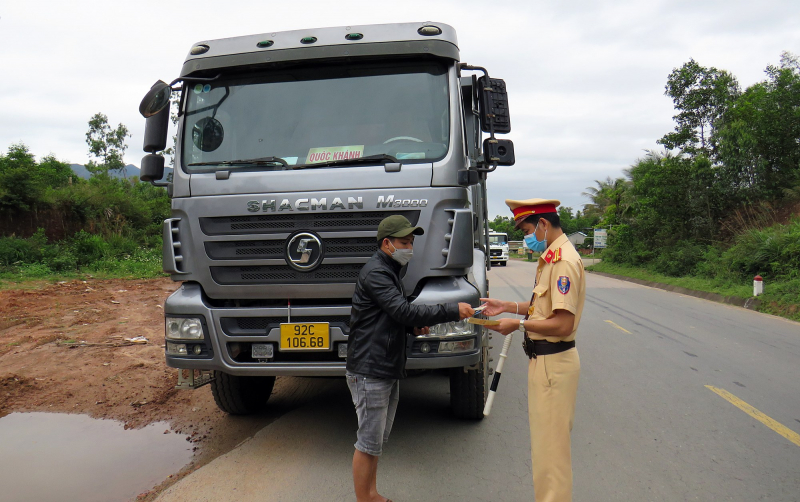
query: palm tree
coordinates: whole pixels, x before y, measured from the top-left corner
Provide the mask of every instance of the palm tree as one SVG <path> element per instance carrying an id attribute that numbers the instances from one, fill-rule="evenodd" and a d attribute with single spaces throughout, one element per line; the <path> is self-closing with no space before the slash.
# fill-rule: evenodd
<path id="1" fill-rule="evenodd" d="M 584 214 L 598 217 L 602 219 L 604 224 L 618 224 L 623 216 L 627 213 L 630 208 L 630 204 L 628 200 L 628 191 L 631 185 L 630 181 L 621 177 L 613 179 L 609 176 L 603 181 L 595 180 L 597 187 L 587 187 L 585 192 L 582 192 L 582 195 L 589 198 L 593 203 L 584 205 Z M 628 169 L 625 172 L 626 176 L 630 177 L 630 173 Z"/>

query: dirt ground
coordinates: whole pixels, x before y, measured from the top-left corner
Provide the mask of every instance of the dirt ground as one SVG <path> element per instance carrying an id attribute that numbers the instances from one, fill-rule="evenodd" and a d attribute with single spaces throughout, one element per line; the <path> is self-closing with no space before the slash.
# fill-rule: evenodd
<path id="1" fill-rule="evenodd" d="M 253 434 L 263 425 L 258 418 L 230 417 L 217 409 L 208 386 L 192 391 L 175 389 L 178 371 L 167 367 L 164 360 L 163 302 L 178 286 L 171 280 L 165 278 L 148 280 L 95 280 L 62 282 L 35 289 L 0 289 L 0 418 L 12 412 L 48 411 L 86 414 L 96 418 L 112 419 L 124 422 L 126 428 L 137 428 L 159 421 L 169 422 L 175 432 L 188 434 L 195 450 L 193 463 L 152 491 L 140 495 L 139 500 L 152 500 L 157 493 L 180 477 L 228 451 Z M 135 337 L 146 337 L 146 344 L 125 341 Z"/>

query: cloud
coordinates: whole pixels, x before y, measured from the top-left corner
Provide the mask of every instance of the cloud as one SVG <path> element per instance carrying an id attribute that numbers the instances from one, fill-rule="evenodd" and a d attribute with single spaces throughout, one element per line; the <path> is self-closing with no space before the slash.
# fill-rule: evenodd
<path id="1" fill-rule="evenodd" d="M 493 76 L 506 79 L 510 94 L 511 116 L 518 166 L 500 169 L 489 178 L 491 211 L 504 214 L 503 198 L 554 196 L 576 209 L 587 201 L 579 194 L 596 179 L 617 176 L 649 148 L 657 148 L 655 141 L 672 128 L 672 102 L 662 94 L 668 73 L 693 57 L 701 64 L 731 71 L 745 87 L 764 78 L 763 68 L 778 61 L 781 51 L 800 47 L 800 14 L 794 1 L 684 1 L 550 2 L 508 1 L 491 5 L 473 0 L 436 2 L 412 0 L 401 3 L 356 1 L 262 4 L 238 0 L 224 2 L 201 0 L 174 7 L 154 0 L 127 3 L 80 0 L 72 2 L 13 2 L 4 5 L 0 25 L 0 64 L 6 77 L 0 80 L 0 150 L 22 140 L 38 157 L 53 152 L 58 158 L 80 163 L 87 161 L 85 134 L 89 118 L 98 111 L 107 115 L 111 124 L 124 123 L 131 131 L 125 162 L 140 164 L 144 121 L 138 114 L 138 102 L 155 80 L 176 78 L 190 47 L 197 41 L 248 34 L 328 26 L 431 20 L 446 22 L 457 29 L 463 61 L 487 67 Z"/>

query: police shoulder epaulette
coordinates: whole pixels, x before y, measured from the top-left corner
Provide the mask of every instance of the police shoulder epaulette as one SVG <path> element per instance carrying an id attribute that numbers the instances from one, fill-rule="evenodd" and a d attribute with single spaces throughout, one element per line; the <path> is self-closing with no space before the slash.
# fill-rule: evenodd
<path id="1" fill-rule="evenodd" d="M 551 264 L 549 263 L 554 263 L 561 260 L 562 257 L 561 248 L 558 248 L 554 250 L 549 250 L 545 255 L 544 259 L 546 263 Z"/>

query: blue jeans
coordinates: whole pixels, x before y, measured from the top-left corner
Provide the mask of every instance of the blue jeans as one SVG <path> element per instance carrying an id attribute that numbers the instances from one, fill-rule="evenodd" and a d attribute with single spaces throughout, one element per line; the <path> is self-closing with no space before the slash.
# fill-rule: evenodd
<path id="1" fill-rule="evenodd" d="M 387 442 L 392 428 L 399 398 L 399 379 L 383 379 L 348 373 L 346 377 L 358 418 L 357 442 L 353 445 L 359 451 L 375 456 L 381 456 L 383 444 Z"/>

